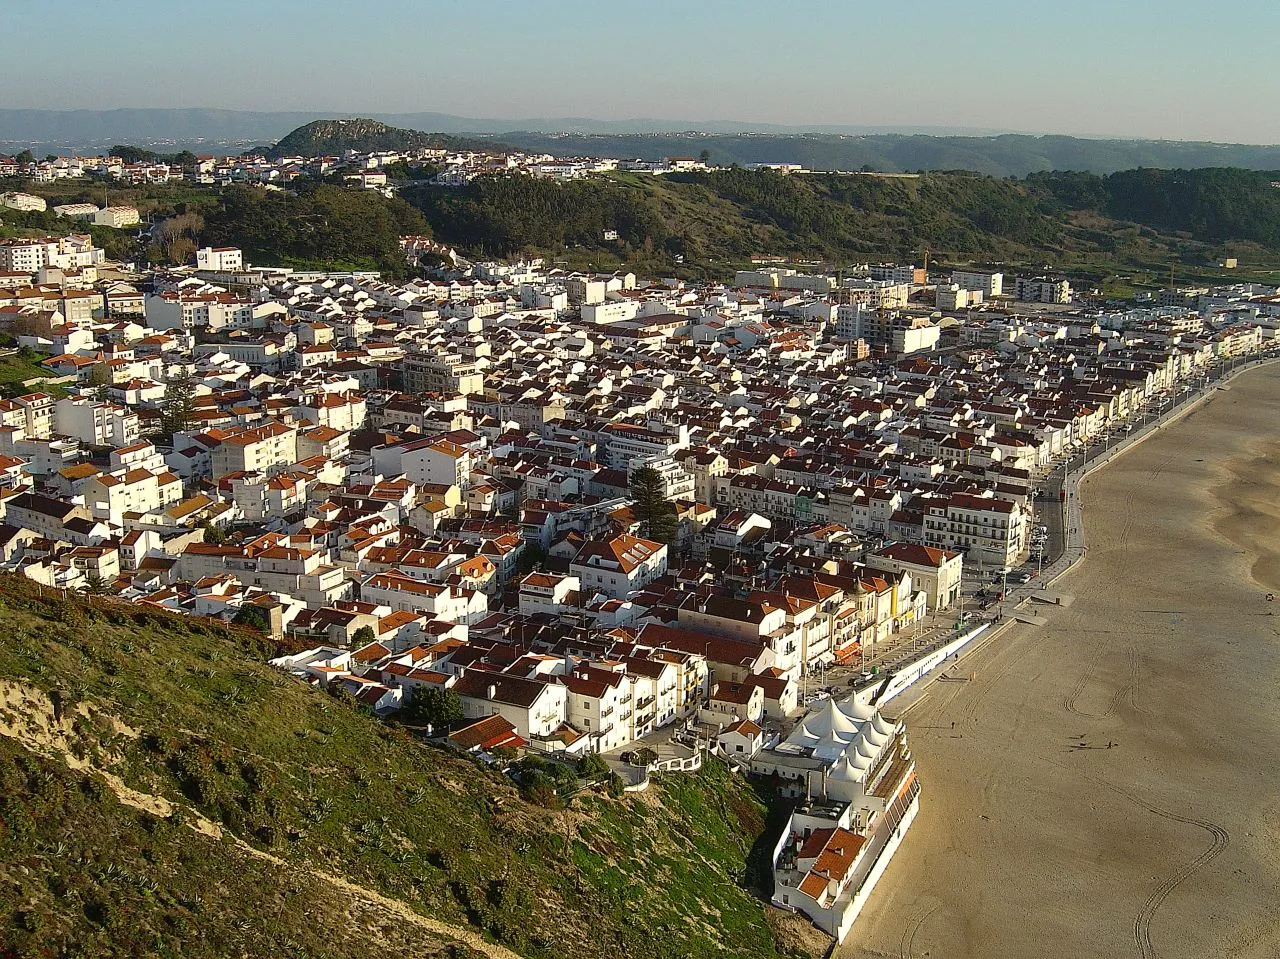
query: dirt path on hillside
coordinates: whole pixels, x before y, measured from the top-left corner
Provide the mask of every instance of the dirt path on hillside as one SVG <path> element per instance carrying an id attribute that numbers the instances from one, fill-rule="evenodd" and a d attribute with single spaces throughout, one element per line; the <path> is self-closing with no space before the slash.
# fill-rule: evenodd
<path id="1" fill-rule="evenodd" d="M 473 931 L 422 916 L 402 902 L 310 865 L 290 862 L 251 846 L 185 804 L 177 804 L 162 796 L 140 792 L 126 785 L 117 775 L 81 755 L 73 725 L 78 716 L 91 717 L 98 712 L 92 704 L 80 703 L 61 715 L 46 693 L 11 680 L 0 679 L 0 735 L 16 740 L 21 746 L 43 757 L 64 763 L 72 770 L 99 777 L 123 804 L 164 819 L 180 811 L 184 823 L 206 838 L 233 846 L 240 852 L 278 868 L 291 876 L 321 882 L 360 902 L 366 911 L 377 915 L 378 923 L 392 919 L 405 922 L 439 937 L 463 945 L 493 959 L 522 959 L 515 952 L 487 941 Z M 137 734 L 112 717 L 106 717 L 125 735 Z"/>

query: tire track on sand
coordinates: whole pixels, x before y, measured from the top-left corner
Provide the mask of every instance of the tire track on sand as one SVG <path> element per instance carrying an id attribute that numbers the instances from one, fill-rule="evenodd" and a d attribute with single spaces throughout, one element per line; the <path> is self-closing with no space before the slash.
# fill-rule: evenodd
<path id="1" fill-rule="evenodd" d="M 1082 672 L 1078 681 L 1068 693 L 1063 702 L 1063 708 L 1067 712 L 1087 718 L 1096 718 L 1089 714 L 1079 709 L 1077 703 L 1087 684 L 1092 677 L 1102 657 L 1104 651 L 1099 651 L 1093 658 Z"/>
<path id="2" fill-rule="evenodd" d="M 900 945 L 900 959 L 914 959 L 914 946 L 916 937 L 924 923 L 938 910 L 939 906 L 934 905 L 913 921 L 904 930 Z"/>
<path id="3" fill-rule="evenodd" d="M 987 661 L 993 672 L 985 676 L 975 666 L 973 672 L 977 678 L 961 690 L 970 694 L 959 700 L 957 719 L 966 721 L 974 719 L 979 708 L 1004 676 L 1015 667 L 1024 664 L 1026 658 L 1014 650 L 1009 642 L 1009 635 L 1004 634 L 1005 641 L 1000 647 Z M 1038 645 L 1043 640 L 1038 636 L 1026 637 L 1026 645 L 1022 650 Z M 989 643 L 999 637 L 993 636 Z"/>
<path id="4" fill-rule="evenodd" d="M 1135 477 L 1125 495 L 1124 506 L 1124 515 L 1121 526 L 1115 537 L 1115 546 L 1121 549 L 1116 576 L 1116 582 L 1124 582 L 1136 560 L 1135 551 L 1122 549 L 1128 544 L 1134 523 L 1140 518 L 1140 511 L 1135 504 L 1140 495 L 1148 490 L 1152 483 L 1158 479 L 1167 467 L 1177 459 L 1177 455 L 1169 455 L 1146 473 L 1141 479 Z M 1105 473 L 1105 469 L 1111 465 L 1110 459 L 1099 472 Z"/>
<path id="5" fill-rule="evenodd" d="M 1206 866 L 1228 848 L 1231 836 L 1228 830 L 1220 824 L 1210 820 L 1179 815 L 1156 806 L 1123 788 L 1101 779 L 1082 772 L 1078 769 L 1045 757 L 1047 762 L 1080 776 L 1115 793 L 1133 804 L 1162 819 L 1199 828 L 1209 833 L 1211 840 L 1210 847 L 1194 859 L 1169 875 L 1150 895 L 1134 917 L 1132 931 L 1134 943 L 1142 959 L 1155 959 L 1159 956 L 1151 936 L 1151 926 L 1156 913 L 1174 891 L 1195 873 Z"/>
<path id="6" fill-rule="evenodd" d="M 1136 696 L 1141 688 L 1141 673 L 1142 661 L 1136 649 L 1129 648 L 1126 655 L 1127 669 L 1127 680 L 1125 684 L 1118 687 L 1102 716 L 1109 717 L 1125 702 L 1136 712 L 1145 714 L 1147 711 L 1137 703 Z"/>

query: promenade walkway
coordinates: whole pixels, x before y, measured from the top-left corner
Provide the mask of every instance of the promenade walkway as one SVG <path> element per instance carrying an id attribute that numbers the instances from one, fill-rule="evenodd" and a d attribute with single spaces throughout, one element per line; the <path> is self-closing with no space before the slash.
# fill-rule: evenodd
<path id="1" fill-rule="evenodd" d="M 1280 348 L 1275 348 L 1255 357 L 1239 357 L 1216 363 L 1196 385 L 1179 400 L 1169 398 L 1148 420 L 1133 424 L 1132 430 L 1116 441 L 1095 441 L 1043 477 L 1040 487 L 1046 495 L 1043 519 L 1050 530 L 1048 547 L 1054 554 L 1036 577 L 1026 584 L 1008 583 L 1003 603 L 995 609 L 998 619 L 989 620 L 996 627 L 960 654 L 962 658 L 990 645 L 1016 624 L 1046 625 L 1055 607 L 1044 599 L 1061 593 L 1048 589 L 1083 559 L 1087 552 L 1085 514 L 1079 486 L 1087 476 L 1132 449 L 1170 423 L 1190 413 L 1243 372 L 1280 361 Z M 904 715 L 924 698 L 930 686 L 944 671 L 938 670 L 928 674 L 913 688 L 899 696 L 900 715 Z M 928 654 L 926 650 L 908 660 L 894 664 L 897 669 L 909 668 L 911 662 Z M 1038 592 L 1040 601 L 1032 600 Z"/>

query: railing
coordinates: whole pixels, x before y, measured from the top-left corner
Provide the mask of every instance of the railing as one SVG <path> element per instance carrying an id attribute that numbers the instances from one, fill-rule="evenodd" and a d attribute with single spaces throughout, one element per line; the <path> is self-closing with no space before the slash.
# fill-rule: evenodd
<path id="1" fill-rule="evenodd" d="M 878 821 L 858 864 L 846 888 L 850 897 L 856 897 L 900 824 L 911 804 L 917 797 L 920 791 L 919 780 L 912 782 L 906 793 L 895 800 Z"/>
<path id="2" fill-rule="evenodd" d="M 656 761 L 648 767 L 650 772 L 658 771 L 667 772 L 695 772 L 699 770 L 703 762 L 703 750 L 698 749 L 693 756 L 686 758 L 675 757 L 671 759 Z"/>

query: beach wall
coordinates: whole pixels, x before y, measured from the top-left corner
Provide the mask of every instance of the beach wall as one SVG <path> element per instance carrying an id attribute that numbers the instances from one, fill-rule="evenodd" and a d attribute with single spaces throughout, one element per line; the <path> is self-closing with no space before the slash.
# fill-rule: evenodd
<path id="1" fill-rule="evenodd" d="M 918 792 L 911 802 L 889 841 L 881 852 L 873 869 L 867 876 L 845 910 L 839 917 L 839 924 L 832 932 L 837 944 L 843 943 L 848 933 L 897 850 L 919 809 L 920 797 Z"/>
<path id="2" fill-rule="evenodd" d="M 966 647 L 977 638 L 991 629 L 991 624 L 984 623 L 959 636 L 955 639 L 924 657 L 903 667 L 893 675 L 883 694 L 875 704 L 877 709 L 903 692 Z M 878 686 L 874 686 L 860 692 L 857 697 L 868 702 Z"/>

